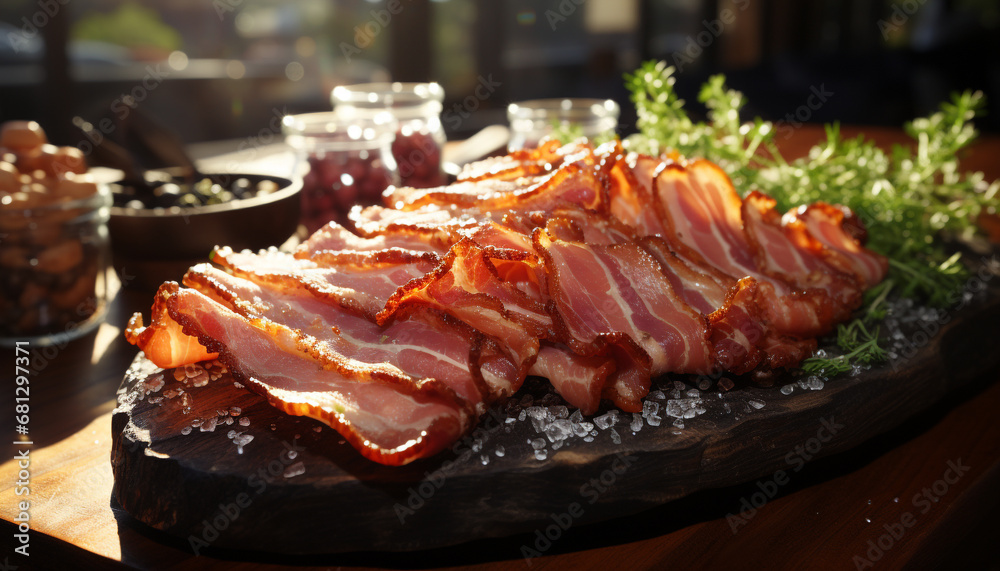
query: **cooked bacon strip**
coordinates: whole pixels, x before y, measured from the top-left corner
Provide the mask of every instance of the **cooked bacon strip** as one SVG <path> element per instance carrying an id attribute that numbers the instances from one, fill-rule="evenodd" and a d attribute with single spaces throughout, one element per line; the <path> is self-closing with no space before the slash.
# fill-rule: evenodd
<path id="1" fill-rule="evenodd" d="M 314 297 L 310 292 L 293 281 L 266 287 L 232 275 L 202 263 L 190 269 L 184 279 L 185 285 L 222 300 L 229 307 L 249 320 L 267 320 L 275 327 L 285 327 L 296 337 L 298 346 L 329 367 L 334 367 L 347 377 L 404 384 L 443 384 L 440 393 L 452 392 L 460 398 L 455 403 L 479 414 L 485 411 L 483 404 L 493 402 L 495 395 L 488 388 L 477 368 L 469 363 L 478 339 L 467 330 L 449 324 L 427 312 L 408 320 L 401 320 L 388 327 L 382 327 Z"/>
<path id="2" fill-rule="evenodd" d="M 844 274 L 826 262 L 823 250 L 818 244 L 803 240 L 804 236 L 781 224 L 781 216 L 775 209 L 776 200 L 754 191 L 744 199 L 741 211 L 746 235 L 758 267 L 766 274 L 790 283 L 803 290 L 818 290 L 834 301 L 833 319 L 843 321 L 861 304 L 862 284 L 854 275 Z"/>
<path id="3" fill-rule="evenodd" d="M 383 234 L 366 238 L 360 237 L 332 220 L 314 233 L 298 247 L 295 253 L 296 257 L 307 259 L 320 252 L 377 252 L 387 250 L 401 250 L 407 252 L 425 252 L 437 254 L 443 254 L 447 249 L 428 242 L 425 236 L 418 233 L 400 232 Z"/>
<path id="4" fill-rule="evenodd" d="M 602 392 L 606 385 L 608 379 L 615 371 L 615 361 L 607 356 L 593 356 L 587 357 L 575 354 L 565 346 L 545 343 L 540 348 L 535 362 L 528 374 L 547 378 L 559 394 L 572 406 L 579 408 L 583 414 L 589 415 L 595 413 L 598 409 Z"/>
<path id="5" fill-rule="evenodd" d="M 395 209 L 405 212 L 424 209 L 425 214 L 431 213 L 426 208 L 432 206 L 447 206 L 452 208 L 474 210 L 480 212 L 509 210 L 528 211 L 549 211 L 565 203 L 577 204 L 587 208 L 596 208 L 602 203 L 603 187 L 597 170 L 577 163 L 568 164 L 538 180 L 533 179 L 526 185 L 518 181 L 492 181 L 488 179 L 472 182 L 458 183 L 449 187 L 425 189 L 398 189 L 387 199 Z M 442 215 L 437 214 L 439 222 Z"/>
<path id="6" fill-rule="evenodd" d="M 323 421 L 336 429 L 367 458 L 387 465 L 398 465 L 442 451 L 466 431 L 472 420 L 434 385 L 398 385 L 376 381 L 360 382 L 322 364 L 301 351 L 285 332 L 245 318 L 197 291 L 179 288 L 175 282 L 162 285 L 156 299 L 167 309 L 166 313 L 153 313 L 179 323 L 188 335 L 194 336 L 219 355 L 236 377 L 252 390 L 266 397 L 273 406 L 289 414 L 307 416 Z M 149 326 L 153 328 L 171 325 L 158 321 Z"/>
<path id="7" fill-rule="evenodd" d="M 255 254 L 248 251 L 234 252 L 228 246 L 214 251 L 212 260 L 239 276 L 260 283 L 283 283 L 290 278 L 317 296 L 374 320 L 376 316 L 399 287 L 412 280 L 420 278 L 435 267 L 433 261 L 392 251 L 377 264 L 373 263 L 359 264 L 357 259 L 350 255 L 340 256 L 324 252 L 317 253 L 314 260 L 297 259 L 288 254 L 272 251 Z"/>
<path id="8" fill-rule="evenodd" d="M 633 154 L 626 157 L 618 157 L 610 173 L 609 188 L 609 212 L 618 219 L 634 228 L 642 236 L 663 234 L 663 226 L 653 206 L 654 202 L 653 193 L 655 177 L 663 162 L 650 156 Z"/>
<path id="9" fill-rule="evenodd" d="M 475 228 L 484 216 L 478 209 L 463 210 L 444 208 L 434 205 L 428 205 L 412 211 L 402 211 L 379 206 L 370 206 L 365 208 L 353 207 L 348 217 L 362 236 L 369 237 L 398 233 L 409 233 L 422 236 L 427 242 L 439 246 L 450 246 L 455 240 L 455 231 L 462 228 Z"/>
<path id="10" fill-rule="evenodd" d="M 592 347 L 605 335 L 624 334 L 649 356 L 653 375 L 667 372 L 704 373 L 712 370 L 707 323 L 700 315 L 678 299 L 656 260 L 634 243 L 605 246 L 591 246 L 583 243 L 554 240 L 546 231 L 538 230 L 534 236 L 536 247 L 543 256 L 549 277 L 549 293 L 558 310 L 561 328 L 565 328 L 566 344 L 579 354 L 593 354 Z M 631 411 L 641 409 L 641 402 L 627 398 L 626 394 L 648 391 L 649 381 L 647 377 L 644 388 L 634 387 L 630 391 L 619 390 L 619 406 Z"/>
<path id="11" fill-rule="evenodd" d="M 750 276 L 758 282 L 758 305 L 765 321 L 776 333 L 784 335 L 813 336 L 825 333 L 833 326 L 835 307 L 833 301 L 821 292 L 800 292 L 782 280 L 766 275 L 758 269 L 744 231 L 741 212 L 742 202 L 725 173 L 718 166 L 703 160 L 697 160 L 687 164 L 668 163 L 657 179 L 658 210 L 665 227 L 664 237 L 678 255 L 701 266 L 711 266 L 736 279 Z"/>
<path id="12" fill-rule="evenodd" d="M 163 368 L 176 368 L 184 365 L 218 358 L 218 353 L 210 351 L 193 336 L 186 334 L 178 323 L 168 317 L 166 301 L 161 291 L 157 292 L 151 314 L 151 320 L 158 327 L 145 327 L 141 313 L 135 313 L 130 319 L 125 330 L 126 339 L 130 344 L 140 347 L 145 353 L 147 358 L 157 366 Z"/>
<path id="13" fill-rule="evenodd" d="M 832 266 L 843 272 L 857 276 L 867 288 L 873 287 L 884 279 L 888 271 L 888 259 L 863 247 L 863 243 L 855 234 L 863 234 L 860 224 L 848 209 L 821 203 L 802 206 L 789 212 L 785 217 L 785 224 L 800 232 L 800 239 L 804 242 L 811 238 L 814 242 L 809 245 Z"/>
<path id="14" fill-rule="evenodd" d="M 640 244 L 659 262 L 667 278 L 686 303 L 707 317 L 710 326 L 713 357 L 717 370 L 743 374 L 757 367 L 765 356 L 760 347 L 766 334 L 755 300 L 756 296 L 757 282 L 749 277 L 736 281 L 724 275 L 697 267 L 683 260 L 670 251 L 665 241 L 657 235 L 640 239 Z"/>
<path id="15" fill-rule="evenodd" d="M 422 277 L 407 284 L 390 297 L 377 317 L 379 324 L 388 323 L 395 316 L 412 306 L 425 306 L 434 308 L 453 316 L 503 344 L 520 366 L 522 380 L 538 351 L 539 339 L 552 336 L 552 320 L 542 305 L 500 278 L 490 258 L 502 254 L 485 250 L 467 237 L 456 244 L 437 268 Z M 516 258 L 515 253 L 508 251 L 511 257 Z M 510 387 L 510 392 L 516 391 L 516 387 Z"/>

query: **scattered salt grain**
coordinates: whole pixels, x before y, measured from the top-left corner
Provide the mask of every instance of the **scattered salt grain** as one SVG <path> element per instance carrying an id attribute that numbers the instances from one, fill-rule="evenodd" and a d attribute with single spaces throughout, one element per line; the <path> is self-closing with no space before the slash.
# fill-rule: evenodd
<path id="1" fill-rule="evenodd" d="M 650 415 L 646 419 L 650 426 L 659 426 L 662 421 L 662 417 L 655 415 Z"/>
<path id="2" fill-rule="evenodd" d="M 637 413 L 633 413 L 632 417 L 632 421 L 630 427 L 633 432 L 638 432 L 642 430 L 643 424 L 643 416 Z"/>
<path id="3" fill-rule="evenodd" d="M 787 384 L 787 385 L 782 386 L 780 390 L 781 394 L 785 395 L 789 395 L 793 392 L 795 387 L 791 384 Z"/>
<path id="4" fill-rule="evenodd" d="M 817 377 L 810 377 L 807 382 L 807 385 L 810 390 L 822 390 L 825 385 L 823 381 Z"/>
<path id="5" fill-rule="evenodd" d="M 526 412 L 523 408 L 518 415 L 517 420 L 523 422 L 526 418 Z"/>
<path id="6" fill-rule="evenodd" d="M 543 449 L 539 449 L 534 451 L 534 455 L 536 459 L 537 460 L 542 461 L 546 459 L 547 457 L 547 450 Z"/>
<path id="7" fill-rule="evenodd" d="M 575 424 L 583 422 L 583 415 L 581 410 L 577 409 L 569 416 L 569 420 Z"/>
<path id="8" fill-rule="evenodd" d="M 201 424 L 200 429 L 203 432 L 214 432 L 217 424 L 217 419 L 213 417 L 205 421 Z"/>
<path id="9" fill-rule="evenodd" d="M 181 434 L 183 435 L 187 435 L 191 433 L 192 431 L 192 427 L 190 426 L 186 426 L 181 430 Z"/>
<path id="10" fill-rule="evenodd" d="M 696 389 L 691 389 L 687 391 L 686 391 L 685 395 L 690 398 L 697 398 L 701 396 L 699 391 Z"/>
<path id="11" fill-rule="evenodd" d="M 677 428 L 682 429 L 685 427 L 684 423 L 682 419 L 678 418 L 672 424 L 673 426 Z"/>
<path id="12" fill-rule="evenodd" d="M 231 425 L 234 423 L 234 419 L 231 417 L 226 417 L 224 421 L 225 424 L 227 425 Z"/>
<path id="13" fill-rule="evenodd" d="M 489 461 L 489 456 L 483 453 L 480 457 L 481 464 L 485 466 L 486 465 L 488 465 Z"/>
<path id="14" fill-rule="evenodd" d="M 561 405 L 557 406 L 551 406 L 547 407 L 547 411 L 555 418 L 560 419 L 564 419 L 568 418 L 569 414 L 568 407 Z"/>
<path id="15" fill-rule="evenodd" d="M 765 407 L 765 403 L 760 401 L 754 400 L 749 400 L 748 403 L 755 409 L 759 410 Z"/>
<path id="16" fill-rule="evenodd" d="M 249 417 L 243 417 L 239 419 L 239 424 L 242 426 L 249 426 L 250 422 L 250 421 Z"/>
<path id="17" fill-rule="evenodd" d="M 641 416 L 644 417 L 648 417 L 652 415 L 655 415 L 659 412 L 660 404 L 656 402 L 648 401 L 648 400 L 643 402 L 643 408 Z"/>
<path id="18" fill-rule="evenodd" d="M 545 427 L 545 434 L 551 443 L 564 440 L 573 434 L 572 423 L 567 419 L 557 419 Z"/>
<path id="19" fill-rule="evenodd" d="M 661 390 L 656 390 L 649 393 L 650 398 L 662 400 L 665 399 L 665 395 L 663 391 Z"/>
<path id="20" fill-rule="evenodd" d="M 238 416 L 242 413 L 242 409 L 239 407 L 234 406 L 229 409 L 229 414 L 234 417 Z"/>
<path id="21" fill-rule="evenodd" d="M 544 439 L 539 438 L 531 441 L 531 444 L 534 450 L 539 450 L 544 448 L 546 443 Z"/>
<path id="22" fill-rule="evenodd" d="M 505 450 L 504 446 L 500 445 L 498 445 L 495 450 L 494 452 L 497 457 L 503 457 L 505 454 Z"/>
<path id="23" fill-rule="evenodd" d="M 604 430 L 609 428 L 614 425 L 616 419 L 610 412 L 603 415 L 594 418 L 594 423 L 599 429 Z"/>
<path id="24" fill-rule="evenodd" d="M 582 439 L 586 442 L 593 442 L 595 437 L 587 435 L 589 436 L 586 436 Z"/>
<path id="25" fill-rule="evenodd" d="M 288 450 L 287 453 L 288 458 L 291 460 L 296 458 L 298 453 L 294 450 Z"/>
<path id="26" fill-rule="evenodd" d="M 237 434 L 237 431 L 233 430 L 230 430 L 227 434 L 227 438 L 229 439 L 233 439 Z"/>

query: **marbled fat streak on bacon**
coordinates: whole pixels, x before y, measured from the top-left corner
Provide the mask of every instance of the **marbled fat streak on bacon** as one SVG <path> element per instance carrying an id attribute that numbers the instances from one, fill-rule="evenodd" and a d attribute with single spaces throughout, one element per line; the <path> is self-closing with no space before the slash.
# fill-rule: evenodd
<path id="1" fill-rule="evenodd" d="M 139 314 L 130 321 L 126 336 L 160 366 L 175 366 L 219 356 L 248 386 L 291 414 L 307 414 L 331 424 L 368 458 L 397 465 L 438 452 L 467 431 L 489 404 L 518 390 L 527 374 L 547 377 L 568 403 L 591 415 L 604 398 L 626 411 L 640 411 L 653 376 L 665 373 L 767 375 L 776 368 L 794 367 L 817 347 L 815 336 L 829 330 L 859 305 L 862 293 L 885 277 L 887 260 L 863 247 L 864 229 L 849 210 L 819 202 L 780 215 L 770 198 L 755 192 L 742 200 L 723 171 L 707 161 L 629 154 L 616 142 L 594 149 L 584 143 L 562 146 L 550 142 L 537 149 L 517 152 L 465 168 L 457 185 L 428 189 L 396 188 L 386 193 L 386 206 L 354 207 L 349 216 L 358 233 L 332 223 L 310 236 L 293 255 L 272 250 L 256 253 L 217 248 L 211 265 L 194 266 L 184 279 L 189 289 L 166 283 L 155 298 L 151 325 L 145 328 Z"/>

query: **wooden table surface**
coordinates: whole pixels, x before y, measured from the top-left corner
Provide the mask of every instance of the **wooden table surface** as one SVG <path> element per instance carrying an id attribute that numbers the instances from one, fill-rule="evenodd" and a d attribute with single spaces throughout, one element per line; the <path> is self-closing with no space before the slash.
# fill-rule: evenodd
<path id="1" fill-rule="evenodd" d="M 368 567 L 579 568 L 871 568 L 1000 568 L 1000 517 L 1000 427 L 995 420 L 1000 406 L 1000 372 L 991 373 L 893 430 L 850 451 L 809 463 L 762 506 L 753 507 L 771 487 L 768 479 L 694 495 L 637 515 L 594 525 L 571 527 L 547 546 L 533 534 L 478 541 L 451 548 L 413 553 L 357 553 L 305 558 L 278 557 L 249 552 L 213 551 L 196 556 L 185 543 L 134 521 L 111 501 L 110 417 L 116 390 L 136 350 L 125 342 L 121 330 L 132 311 L 148 311 L 152 296 L 129 284 L 127 267 L 105 323 L 96 331 L 59 349 L 32 348 L 30 447 L 4 439 L 8 459 L 18 450 L 30 449 L 30 496 L 16 495 L 18 467 L 12 459 L 0 466 L 0 568 L 65 568 L 72 564 L 88 568 L 190 568 L 275 569 L 290 564 L 319 568 Z M 985 170 L 989 179 L 1000 178 L 1000 136 L 984 139 L 963 160 L 963 168 Z M 14 552 L 18 501 L 30 499 L 30 558 Z M 819 130 L 806 126 L 782 144 L 793 156 L 819 137 Z M 14 439 L 13 398 L 3 398 L 0 422 Z M 899 131 L 866 129 L 880 145 L 901 140 Z M 13 394 L 13 373 L 4 373 L 4 394 Z M 538 550 L 541 556 L 526 560 L 523 556 L 525 546 Z M 4 349 L 9 368 L 13 368 L 14 350 Z"/>

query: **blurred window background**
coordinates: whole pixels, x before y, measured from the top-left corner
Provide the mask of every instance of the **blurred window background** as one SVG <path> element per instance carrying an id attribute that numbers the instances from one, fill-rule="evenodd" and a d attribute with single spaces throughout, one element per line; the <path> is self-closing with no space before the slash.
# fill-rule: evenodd
<path id="1" fill-rule="evenodd" d="M 897 126 L 909 118 L 932 111 L 955 90 L 980 89 L 987 93 L 989 112 L 978 124 L 983 131 L 1000 131 L 1000 3 L 990 0 L 384 0 L 3 0 L 0 10 L 0 119 L 37 119 L 58 144 L 74 144 L 80 135 L 71 128 L 71 117 L 80 116 L 95 124 L 109 117 L 108 130 L 133 111 L 156 118 L 187 142 L 243 138 L 274 127 L 274 118 L 283 114 L 330 109 L 329 93 L 335 85 L 373 81 L 438 81 L 445 87 L 449 137 L 464 137 L 488 124 L 505 122 L 505 105 L 516 100 L 561 96 L 614 98 L 623 108 L 620 132 L 627 134 L 635 122 L 621 76 L 648 58 L 664 59 L 679 68 L 678 90 L 688 101 L 696 101 L 698 88 L 712 74 L 725 72 L 732 87 L 745 91 L 751 104 L 746 112 L 778 121 L 797 109 L 817 90 L 829 94 L 823 105 L 812 111 L 808 121 Z"/>

